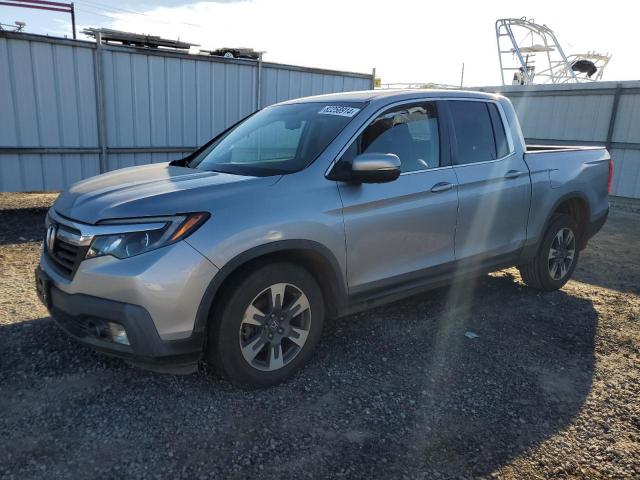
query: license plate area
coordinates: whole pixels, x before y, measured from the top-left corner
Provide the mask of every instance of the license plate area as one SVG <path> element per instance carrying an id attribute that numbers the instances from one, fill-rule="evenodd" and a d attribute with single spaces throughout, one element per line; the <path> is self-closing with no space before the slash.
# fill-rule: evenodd
<path id="1" fill-rule="evenodd" d="M 51 304 L 51 282 L 45 273 L 38 267 L 35 272 L 35 279 L 36 289 L 38 297 L 45 306 L 45 307 L 50 308 Z"/>

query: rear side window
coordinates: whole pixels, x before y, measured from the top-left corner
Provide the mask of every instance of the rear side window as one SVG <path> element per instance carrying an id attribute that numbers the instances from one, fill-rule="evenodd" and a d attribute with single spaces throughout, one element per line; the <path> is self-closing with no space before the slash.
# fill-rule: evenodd
<path id="1" fill-rule="evenodd" d="M 455 131 L 457 150 L 456 164 L 468 164 L 498 159 L 491 117 L 486 102 L 470 101 L 450 101 L 449 104 Z"/>
<path id="2" fill-rule="evenodd" d="M 510 153 L 503 122 L 496 105 L 492 103 L 486 103 L 491 117 L 493 130 L 497 153 L 497 158 L 502 158 Z"/>

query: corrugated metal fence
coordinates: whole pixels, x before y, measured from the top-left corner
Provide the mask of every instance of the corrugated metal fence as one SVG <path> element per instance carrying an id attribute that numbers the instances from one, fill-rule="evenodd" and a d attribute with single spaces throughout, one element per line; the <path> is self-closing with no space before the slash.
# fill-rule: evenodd
<path id="1" fill-rule="evenodd" d="M 613 195 L 632 198 L 640 198 L 640 81 L 628 81 L 624 82 L 601 82 L 584 84 L 491 87 L 479 90 L 498 92 L 510 98 L 517 112 L 528 143 L 567 145 L 571 144 L 604 145 L 608 147 L 614 161 Z"/>
<path id="2" fill-rule="evenodd" d="M 323 70 L 247 60 L 228 59 L 163 51 L 145 50 L 32 35 L 0 32 L 0 191 L 60 190 L 81 179 L 106 171 L 133 165 L 170 160 L 181 156 L 197 147 L 228 126 L 261 107 L 288 99 L 317 94 L 368 89 L 372 87 L 372 75 Z"/>

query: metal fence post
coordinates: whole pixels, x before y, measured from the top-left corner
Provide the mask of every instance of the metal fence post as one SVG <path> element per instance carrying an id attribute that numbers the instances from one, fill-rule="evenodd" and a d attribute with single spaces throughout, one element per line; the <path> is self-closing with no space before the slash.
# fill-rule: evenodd
<path id="1" fill-rule="evenodd" d="M 617 114 L 621 95 L 622 91 L 622 84 L 618 83 L 615 90 L 612 108 L 609 122 L 608 131 L 606 141 L 606 147 L 610 152 L 613 139 Z"/>
<path id="2" fill-rule="evenodd" d="M 108 169 L 106 138 L 106 121 L 105 112 L 104 89 L 104 82 L 102 64 L 103 50 L 102 45 L 101 32 L 96 32 L 96 47 L 94 60 L 95 66 L 95 78 L 96 100 L 98 144 L 100 150 L 99 159 L 99 169 L 100 173 L 105 173 Z"/>
<path id="3" fill-rule="evenodd" d="M 263 62 L 262 58 L 263 56 L 263 52 L 259 52 L 257 67 L 257 72 L 256 95 L 256 110 L 260 110 L 261 106 L 262 74 L 262 70 Z"/>

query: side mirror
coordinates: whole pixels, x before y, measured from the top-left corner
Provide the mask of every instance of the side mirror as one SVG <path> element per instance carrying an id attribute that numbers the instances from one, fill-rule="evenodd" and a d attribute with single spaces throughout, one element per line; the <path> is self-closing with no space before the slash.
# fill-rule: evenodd
<path id="1" fill-rule="evenodd" d="M 376 153 L 363 153 L 355 158 L 351 164 L 344 162 L 338 162 L 329 176 L 330 179 L 341 181 L 359 183 L 383 183 L 392 181 L 398 178 L 400 171 L 401 162 L 398 156 L 394 154 Z"/>

